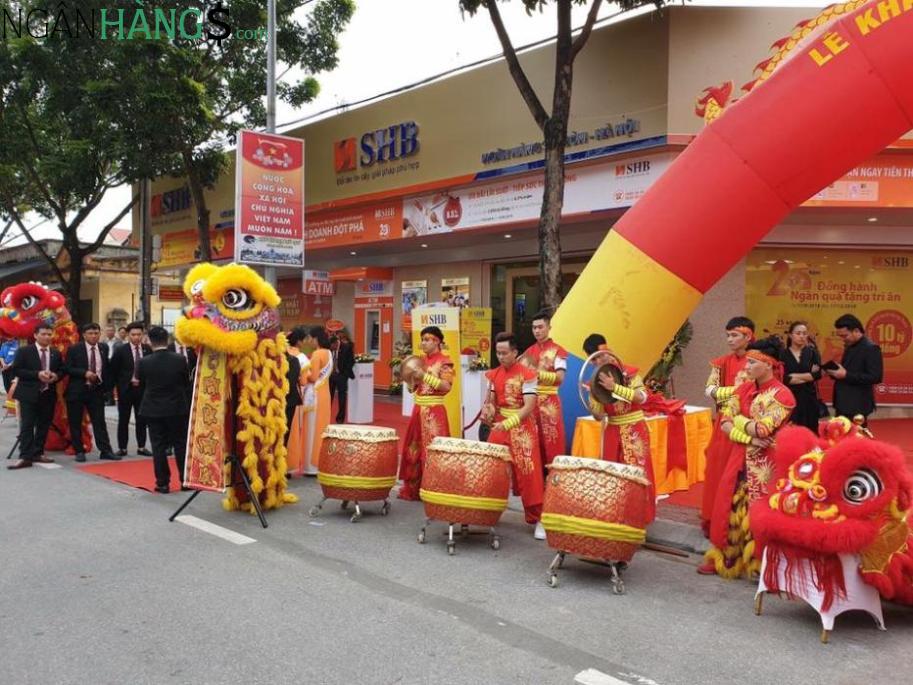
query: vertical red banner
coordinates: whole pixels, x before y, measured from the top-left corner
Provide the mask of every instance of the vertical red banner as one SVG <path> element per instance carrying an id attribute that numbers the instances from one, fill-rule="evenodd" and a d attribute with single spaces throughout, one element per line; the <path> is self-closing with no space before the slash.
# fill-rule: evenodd
<path id="1" fill-rule="evenodd" d="M 241 131 L 238 138 L 236 173 L 236 219 L 235 262 L 252 265 L 304 267 L 304 143 L 302 139 L 250 131 Z"/>

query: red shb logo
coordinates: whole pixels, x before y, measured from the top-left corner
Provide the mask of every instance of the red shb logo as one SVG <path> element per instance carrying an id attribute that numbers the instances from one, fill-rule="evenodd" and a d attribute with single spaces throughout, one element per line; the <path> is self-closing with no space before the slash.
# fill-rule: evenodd
<path id="1" fill-rule="evenodd" d="M 334 143 L 334 164 L 335 172 L 339 173 L 356 170 L 357 166 L 356 147 L 356 138 L 349 138 Z"/>

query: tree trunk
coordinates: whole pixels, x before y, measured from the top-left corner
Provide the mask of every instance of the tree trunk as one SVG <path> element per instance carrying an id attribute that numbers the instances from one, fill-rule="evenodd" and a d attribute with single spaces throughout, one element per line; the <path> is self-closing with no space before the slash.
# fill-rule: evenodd
<path id="1" fill-rule="evenodd" d="M 67 295 L 69 311 L 74 322 L 78 327 L 88 322 L 81 320 L 80 306 L 81 290 L 81 285 L 83 274 L 83 268 L 84 256 L 81 250 L 77 249 L 73 250 L 67 248 L 69 257 L 68 280 L 62 284 Z"/>
<path id="2" fill-rule="evenodd" d="M 198 235 L 201 262 L 209 262 L 212 258 L 210 235 L 210 212 L 206 204 L 203 185 L 200 181 L 193 162 L 192 151 L 186 150 L 182 153 L 184 165 L 196 211 Z"/>
<path id="3" fill-rule="evenodd" d="M 566 134 L 561 136 L 559 123 L 552 118 L 549 121 L 545 138 L 545 172 L 543 201 L 538 228 L 538 235 L 540 254 L 540 307 L 554 312 L 562 300 L 562 285 L 560 224 L 563 206 L 564 184 L 564 154 Z"/>
<path id="4" fill-rule="evenodd" d="M 540 306 L 554 313 L 562 301 L 562 284 L 560 227 L 563 205 L 565 181 L 564 172 L 564 154 L 566 146 L 573 74 L 574 50 L 571 29 L 571 0 L 559 0 L 557 9 L 558 21 L 556 40 L 556 56 L 552 111 L 544 129 L 545 171 L 543 201 L 538 229 L 540 253 Z"/>

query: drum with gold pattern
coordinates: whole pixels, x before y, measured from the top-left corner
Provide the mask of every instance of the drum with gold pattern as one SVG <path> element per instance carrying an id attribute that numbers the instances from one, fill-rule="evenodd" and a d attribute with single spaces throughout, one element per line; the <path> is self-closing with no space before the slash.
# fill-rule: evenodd
<path id="1" fill-rule="evenodd" d="M 428 518 L 445 522 L 494 527 L 507 506 L 510 487 L 510 455 L 508 447 L 464 439 L 436 437 L 428 447 L 420 494 Z"/>
<path id="2" fill-rule="evenodd" d="M 548 544 L 551 548 L 586 558 L 627 562 L 645 540 L 649 483 L 642 467 L 586 458 L 557 456 L 550 465 L 545 490 L 541 522 L 546 531 Z"/>
<path id="3" fill-rule="evenodd" d="M 317 478 L 326 498 L 358 502 L 386 500 L 397 479 L 398 459 L 398 437 L 394 429 L 365 425 L 340 425 L 330 424 L 324 431 Z"/>

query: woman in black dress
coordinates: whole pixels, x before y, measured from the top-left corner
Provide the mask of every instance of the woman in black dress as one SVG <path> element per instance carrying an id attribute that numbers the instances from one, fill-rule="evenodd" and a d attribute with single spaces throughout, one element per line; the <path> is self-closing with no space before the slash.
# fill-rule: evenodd
<path id="1" fill-rule="evenodd" d="M 807 326 L 804 322 L 796 321 L 791 324 L 787 333 L 787 348 L 781 351 L 781 360 L 784 365 L 784 382 L 792 392 L 796 401 L 796 406 L 790 419 L 791 423 L 807 427 L 817 434 L 819 419 L 817 386 L 816 382 L 821 378 L 821 363 L 820 356 L 816 348 L 809 344 L 809 336 Z"/>

